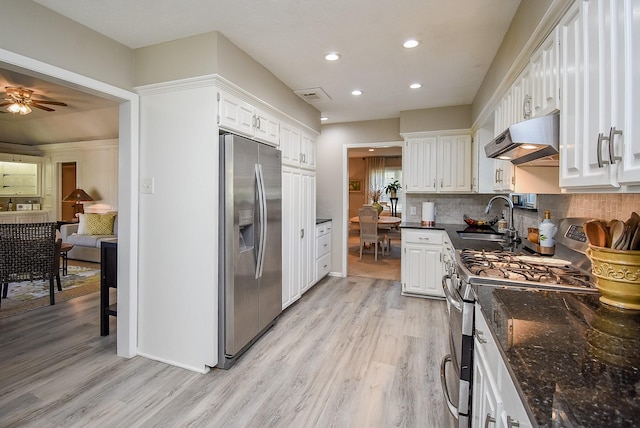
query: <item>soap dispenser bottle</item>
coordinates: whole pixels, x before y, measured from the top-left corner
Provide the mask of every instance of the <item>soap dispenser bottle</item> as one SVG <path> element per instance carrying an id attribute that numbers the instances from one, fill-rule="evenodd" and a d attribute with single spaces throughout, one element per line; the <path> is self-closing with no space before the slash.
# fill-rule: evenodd
<path id="1" fill-rule="evenodd" d="M 545 210 L 545 217 L 543 221 L 539 224 L 539 244 L 541 248 L 541 253 L 546 254 L 553 254 L 555 247 L 555 243 L 553 238 L 557 230 L 556 225 L 551 221 L 550 216 L 550 210 Z"/>

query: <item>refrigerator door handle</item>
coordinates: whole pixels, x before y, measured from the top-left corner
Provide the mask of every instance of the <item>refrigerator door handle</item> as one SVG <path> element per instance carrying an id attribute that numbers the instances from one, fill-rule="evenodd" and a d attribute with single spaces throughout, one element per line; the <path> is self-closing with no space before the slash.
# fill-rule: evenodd
<path id="1" fill-rule="evenodd" d="M 256 164 L 255 166 L 257 186 L 257 192 L 259 208 L 258 210 L 259 214 L 260 235 L 258 249 L 256 268 L 256 279 L 262 277 L 265 254 L 265 248 L 267 232 L 267 216 L 266 195 L 262 168 L 262 164 Z"/>

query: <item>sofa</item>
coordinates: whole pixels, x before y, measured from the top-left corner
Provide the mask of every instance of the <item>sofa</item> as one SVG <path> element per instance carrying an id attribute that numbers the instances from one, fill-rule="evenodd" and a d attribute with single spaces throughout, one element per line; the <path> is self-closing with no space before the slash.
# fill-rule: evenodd
<path id="1" fill-rule="evenodd" d="M 107 240 L 112 240 L 117 239 L 117 214 L 113 213 L 99 214 L 79 214 L 79 223 L 65 224 L 60 225 L 60 236 L 63 243 L 74 245 L 73 248 L 67 252 L 67 258 L 72 259 L 100 263 L 101 242 Z"/>

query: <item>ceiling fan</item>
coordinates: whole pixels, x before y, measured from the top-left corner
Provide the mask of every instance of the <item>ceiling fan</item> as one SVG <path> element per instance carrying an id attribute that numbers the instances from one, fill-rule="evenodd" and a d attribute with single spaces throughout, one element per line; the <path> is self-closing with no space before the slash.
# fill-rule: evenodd
<path id="1" fill-rule="evenodd" d="M 0 103 L 0 107 L 7 106 L 7 111 L 13 113 L 17 113 L 24 115 L 31 113 L 33 107 L 47 111 L 54 111 L 56 110 L 41 104 L 46 104 L 58 106 L 67 106 L 66 103 L 55 101 L 38 100 L 32 98 L 33 91 L 31 90 L 19 87 L 6 87 L 6 95 L 4 99 L 4 102 Z"/>

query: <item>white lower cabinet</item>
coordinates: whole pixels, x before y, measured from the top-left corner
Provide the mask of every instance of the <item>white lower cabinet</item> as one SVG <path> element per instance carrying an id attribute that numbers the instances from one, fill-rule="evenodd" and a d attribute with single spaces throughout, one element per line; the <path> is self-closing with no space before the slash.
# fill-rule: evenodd
<path id="1" fill-rule="evenodd" d="M 332 241 L 332 222 L 330 221 L 316 225 L 316 277 L 314 283 L 317 282 L 325 276 L 331 271 Z"/>
<path id="2" fill-rule="evenodd" d="M 0 224 L 14 224 L 43 223 L 48 221 L 48 212 L 36 211 L 37 212 L 25 211 L 20 212 L 16 211 L 11 212 L 4 212 L 0 213 Z"/>
<path id="3" fill-rule="evenodd" d="M 402 229 L 402 246 L 401 269 L 402 295 L 411 295 L 444 298 L 444 292 L 442 288 L 443 264 L 443 248 L 446 232 L 438 230 Z"/>
<path id="4" fill-rule="evenodd" d="M 490 427 L 509 428 L 514 427 L 525 428 L 532 427 L 529 417 L 498 349 L 498 345 L 495 341 L 479 306 L 476 304 L 475 315 L 474 356 L 473 393 L 472 404 L 472 428 L 481 427 Z"/>
<path id="5" fill-rule="evenodd" d="M 299 299 L 303 293 L 315 282 L 316 275 L 315 238 L 315 212 L 316 178 L 314 172 L 301 170 L 296 168 L 283 167 L 282 178 L 282 303 L 283 309 Z"/>

